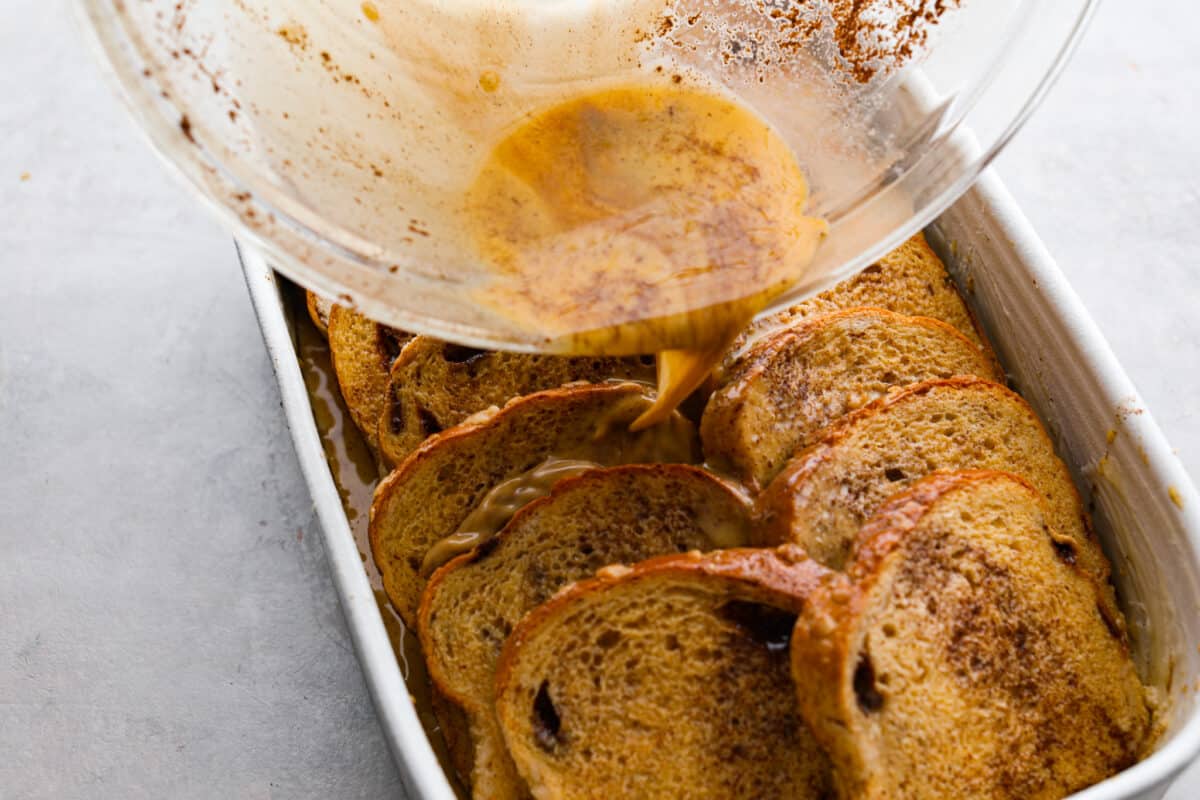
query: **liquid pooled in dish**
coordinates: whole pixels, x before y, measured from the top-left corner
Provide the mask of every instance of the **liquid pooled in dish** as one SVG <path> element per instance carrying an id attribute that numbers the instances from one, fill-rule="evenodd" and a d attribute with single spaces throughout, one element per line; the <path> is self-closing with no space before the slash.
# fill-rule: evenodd
<path id="1" fill-rule="evenodd" d="M 681 85 L 606 89 L 562 103 L 523 121 L 494 148 L 468 191 L 465 220 L 482 261 L 495 277 L 478 290 L 478 301 L 495 312 L 547 333 L 546 349 L 564 353 L 611 354 L 659 353 L 659 395 L 657 403 L 633 424 L 642 428 L 660 421 L 707 377 L 723 350 L 756 313 L 803 274 L 827 229 L 824 221 L 804 215 L 808 186 L 792 151 L 770 125 L 749 110 L 721 96 Z"/>

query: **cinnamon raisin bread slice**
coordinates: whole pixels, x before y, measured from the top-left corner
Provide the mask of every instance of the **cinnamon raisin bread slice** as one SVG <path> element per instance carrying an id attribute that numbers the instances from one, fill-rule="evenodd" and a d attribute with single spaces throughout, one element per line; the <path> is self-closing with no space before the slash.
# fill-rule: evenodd
<path id="1" fill-rule="evenodd" d="M 516 398 L 500 410 L 476 416 L 427 440 L 378 485 L 373 499 L 369 525 L 371 548 L 388 597 L 405 622 L 415 626 L 417 606 L 427 578 L 440 561 L 498 531 L 519 506 L 549 492 L 555 478 L 591 467 L 631 463 L 683 463 L 699 461 L 699 445 L 693 425 L 676 413 L 664 424 L 633 434 L 628 427 L 652 402 L 641 385 L 627 384 L 579 384 Z"/>
<path id="2" fill-rule="evenodd" d="M 379 453 L 378 420 L 383 410 L 388 387 L 388 378 L 390 366 L 411 336 L 379 324 L 344 306 L 334 305 L 330 311 L 327 332 L 332 362 L 342 395 L 353 420 L 374 452 Z"/>
<path id="3" fill-rule="evenodd" d="M 839 420 L 827 429 L 820 440 L 793 458 L 759 498 L 765 541 L 799 543 L 817 560 L 838 570 L 844 565 L 855 537 L 863 522 L 890 496 L 936 470 L 993 469 L 1016 473 L 1032 483 L 1047 498 L 1052 527 L 1076 542 L 1080 564 L 1107 588 L 1110 567 L 1094 536 L 1076 488 L 1035 413 L 1017 394 L 1002 386 L 979 378 L 959 377 L 920 383 L 900 390 Z"/>
<path id="4" fill-rule="evenodd" d="M 700 427 L 706 459 L 720 470 L 729 472 L 755 492 L 765 486 L 795 451 L 835 419 L 884 395 L 889 389 L 931 379 L 970 374 L 1002 382 L 1004 376 L 978 346 L 946 323 L 924 317 L 909 317 L 881 309 L 857 308 L 799 321 L 759 342 L 732 367 L 723 386 L 710 397 Z"/>
<path id="5" fill-rule="evenodd" d="M 792 641 L 793 671 L 803 714 L 832 758 L 841 796 L 878 800 L 933 800 L 957 798 L 1057 799 L 1087 787 L 1135 763 L 1148 736 L 1151 714 L 1118 625 L 1111 621 L 1095 581 L 1074 562 L 1078 542 L 1053 530 L 1054 515 L 1039 492 L 1016 475 L 994 472 L 935 474 L 890 500 L 862 530 L 844 584 L 818 587 L 802 611 Z"/>
<path id="6" fill-rule="evenodd" d="M 995 357 L 982 331 L 966 306 L 941 260 L 928 245 L 923 235 L 919 233 L 899 247 L 852 277 L 797 305 L 756 321 L 738 336 L 722 363 L 722 373 L 759 339 L 775 330 L 818 315 L 855 307 L 878 307 L 907 315 L 929 317 L 945 322 L 960 331 L 994 361 Z"/>
<path id="7" fill-rule="evenodd" d="M 827 759 L 800 718 L 796 690 L 789 674 L 788 642 L 802 597 L 833 576 L 795 548 L 780 551 L 741 549 L 655 558 L 631 567 L 607 567 L 594 579 L 578 583 L 529 613 L 504 646 L 496 677 L 496 712 L 510 753 L 535 798 L 827 798 L 831 779 Z"/>
<path id="8" fill-rule="evenodd" d="M 638 562 L 657 555 L 743 546 L 749 543 L 750 514 L 746 499 L 728 484 L 703 469 L 684 465 L 652 464 L 601 468 L 558 482 L 550 495 L 523 507 L 493 540 L 437 570 L 423 594 L 417 626 L 433 685 L 468 715 L 476 760 L 469 776 L 475 798 L 520 798 L 526 791 L 507 753 L 494 714 L 495 667 L 504 641 L 523 616 L 569 583 L 589 577 L 608 564 Z"/>
<path id="9" fill-rule="evenodd" d="M 578 381 L 599 382 L 609 379 L 635 379 L 652 381 L 654 377 L 653 359 L 602 357 L 577 357 L 486 351 L 449 343 L 419 335 L 405 347 L 391 368 L 385 406 L 377 419 L 378 435 L 383 456 L 390 464 L 397 464 L 430 435 L 457 424 L 470 415 L 489 407 L 502 405 L 512 398 Z"/>

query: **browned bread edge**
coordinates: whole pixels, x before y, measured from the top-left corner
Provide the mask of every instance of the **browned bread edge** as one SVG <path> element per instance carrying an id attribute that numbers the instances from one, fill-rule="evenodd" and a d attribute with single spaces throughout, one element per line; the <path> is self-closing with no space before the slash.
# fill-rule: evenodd
<path id="1" fill-rule="evenodd" d="M 805 717 L 827 751 L 839 749 L 829 736 L 848 735 L 840 702 L 852 692 L 857 668 L 850 668 L 857 620 L 864 614 L 889 557 L 903 547 L 910 532 L 940 498 L 958 489 L 1003 478 L 1023 488 L 1038 505 L 1046 507 L 1046 500 L 1038 489 L 1020 475 L 996 470 L 936 471 L 888 500 L 860 530 L 846 572 L 833 574 L 809 595 L 810 603 L 798 619 L 791 643 L 792 668 Z M 1114 624 L 1105 605 L 1105 589 L 1092 574 L 1073 560 L 1060 558 L 1060 562 L 1093 588 L 1097 609 L 1126 657 L 1130 653 L 1123 623 Z M 887 795 L 869 791 L 844 773 L 864 771 L 848 766 L 838 776 L 840 796 L 886 800 Z M 1052 545 L 1072 547 L 1075 540 L 1047 529 Z M 823 690 L 810 691 L 816 685 Z"/>
<path id="2" fill-rule="evenodd" d="M 707 456 L 719 455 L 723 459 L 728 459 L 727 432 L 740 423 L 746 407 L 745 392 L 755 381 L 774 369 L 781 351 L 802 348 L 824 330 L 845 320 L 872 319 L 890 327 L 904 325 L 929 329 L 961 345 L 963 357 L 975 361 L 971 372 L 961 372 L 1000 383 L 1005 380 L 1005 375 L 994 358 L 950 324 L 930 317 L 906 315 L 878 307 L 862 306 L 834 311 L 800 319 L 758 341 L 727 370 L 706 405 L 701 421 L 700 430 Z M 761 483 L 750 463 L 738 465 L 731 460 L 727 467 L 753 491 L 761 490 L 774 474 L 769 475 Z M 817 427 L 801 437 L 798 446 L 803 447 L 822 432 Z M 897 391 L 904 386 L 914 384 L 894 382 L 890 391 Z M 710 453 L 710 442 L 714 451 Z"/>
<path id="3" fill-rule="evenodd" d="M 411 607 L 399 597 L 393 596 L 387 579 L 386 558 L 381 545 L 381 518 L 396 491 L 441 448 L 454 446 L 488 427 L 500 424 L 507 416 L 521 413 L 526 406 L 561 400 L 567 402 L 578 398 L 611 396 L 614 400 L 643 393 L 644 387 L 631 383 L 606 383 L 602 384 L 579 384 L 552 389 L 515 398 L 496 411 L 473 416 L 463 422 L 428 439 L 406 457 L 403 462 L 384 478 L 376 488 L 371 506 L 368 534 L 372 557 L 384 578 L 385 589 L 391 603 L 407 624 L 415 624 L 419 595 L 414 598 Z M 694 457 L 698 456 L 698 438 L 692 444 Z M 689 443 L 682 442 L 681 449 Z"/>

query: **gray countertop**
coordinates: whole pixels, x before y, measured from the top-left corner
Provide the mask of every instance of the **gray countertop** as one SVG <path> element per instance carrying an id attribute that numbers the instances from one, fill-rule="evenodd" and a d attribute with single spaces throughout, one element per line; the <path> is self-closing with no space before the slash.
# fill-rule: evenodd
<path id="1" fill-rule="evenodd" d="M 0 36 L 0 413 L 0 703 L 0 798 L 374 798 L 403 795 L 358 668 L 327 571 L 314 514 L 287 435 L 273 378 L 228 235 L 209 219 L 151 154 L 84 52 L 63 1 L 7 0 Z M 1107 3 L 1061 82 L 997 167 L 1088 306 L 1193 475 L 1200 474 L 1200 328 L 1193 322 L 1200 299 L 1200 117 L 1193 100 L 1200 64 L 1177 40 L 1200 22 L 1200 12 L 1186 0 L 1161 0 L 1151 15 L 1131 13 L 1128 3 Z M 1200 770 L 1194 769 L 1168 796 L 1174 800 L 1200 796 Z"/>

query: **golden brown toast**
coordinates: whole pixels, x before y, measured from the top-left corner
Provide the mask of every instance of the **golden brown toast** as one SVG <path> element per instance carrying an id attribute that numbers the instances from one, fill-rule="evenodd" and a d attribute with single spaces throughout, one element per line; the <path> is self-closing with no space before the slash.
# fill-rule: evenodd
<path id="1" fill-rule="evenodd" d="M 800 320 L 757 343 L 725 375 L 723 384 L 709 399 L 700 426 L 706 461 L 757 491 L 766 485 L 793 453 L 834 420 L 883 396 L 889 389 L 931 379 L 970 374 L 1002 382 L 1003 376 L 991 358 L 950 325 L 930 318 L 905 316 L 881 309 L 857 308 Z"/>
<path id="2" fill-rule="evenodd" d="M 661 557 L 629 567 L 607 567 L 595 579 L 579 582 L 531 612 L 514 631 L 502 653 L 496 681 L 497 715 L 511 755 L 535 798 L 829 798 L 830 778 L 827 759 L 799 717 L 795 687 L 789 675 L 788 640 L 803 598 L 833 576 L 793 547 L 781 551 L 741 549 Z"/>
<path id="3" fill-rule="evenodd" d="M 496 412 L 472 418 L 427 440 L 378 485 L 372 504 L 369 527 L 372 551 L 390 601 L 407 624 L 415 626 L 417 606 L 428 576 L 421 571 L 430 548 L 455 532 L 493 488 L 530 472 L 550 457 L 605 466 L 625 463 L 694 462 L 699 460 L 698 440 L 693 425 L 675 413 L 666 424 L 633 434 L 628 425 L 651 404 L 642 385 L 614 384 L 579 384 L 516 398 Z"/>
<path id="4" fill-rule="evenodd" d="M 306 289 L 306 307 L 310 318 L 314 325 L 322 335 L 328 336 L 328 323 L 333 304 L 330 300 Z"/>
<path id="5" fill-rule="evenodd" d="M 429 436 L 457 424 L 469 416 L 492 406 L 501 406 L 512 398 L 578 381 L 601 382 L 610 379 L 633 379 L 651 382 L 654 378 L 653 359 L 602 357 L 572 357 L 487 351 L 447 343 L 428 337 L 418 336 L 405 347 L 391 367 L 386 405 L 378 419 L 378 435 L 383 457 L 391 464 L 397 464 Z"/>
<path id="6" fill-rule="evenodd" d="M 422 597 L 417 629 L 434 686 L 469 716 L 476 759 L 470 781 L 476 798 L 517 798 L 527 793 L 506 751 L 494 714 L 495 667 L 504 641 L 523 616 L 568 584 L 591 576 L 608 564 L 638 562 L 657 555 L 743 546 L 749 543 L 750 512 L 747 500 L 730 485 L 700 468 L 678 464 L 622 465 L 593 471 L 557 482 L 551 495 L 525 506 L 493 540 L 436 571 Z"/>
<path id="7" fill-rule="evenodd" d="M 940 259 L 928 245 L 923 234 L 918 234 L 852 277 L 797 305 L 755 321 L 738 336 L 722 363 L 721 372 L 727 369 L 759 339 L 775 330 L 818 315 L 856 307 L 878 307 L 906 315 L 927 317 L 943 321 L 960 331 L 995 362 L 995 357 L 982 331 L 966 306 Z"/>
<path id="8" fill-rule="evenodd" d="M 1094 536 L 1079 495 L 1067 470 L 1033 410 L 1015 392 L 980 378 L 958 377 L 920 383 L 900 390 L 839 420 L 826 430 L 821 439 L 793 458 L 760 497 L 759 510 L 764 524 L 761 531 L 768 543 L 794 542 L 805 548 L 815 560 L 839 570 L 845 563 L 859 528 L 889 497 L 935 470 L 993 469 L 1016 473 L 1032 483 L 1047 498 L 1053 528 L 1077 542 L 1079 563 L 1107 588 L 1110 567 Z"/>
<path id="9" fill-rule="evenodd" d="M 1150 728 L 1150 712 L 1118 626 L 1109 619 L 1097 584 L 1074 563 L 1075 540 L 1053 532 L 1051 511 L 1037 489 L 1010 473 L 984 472 L 934 474 L 887 502 L 861 532 L 843 582 L 823 585 L 809 596 L 792 639 L 793 671 L 804 716 L 831 756 L 841 796 L 874 800 L 931 800 L 967 798 L 1051 800 L 1071 794 L 1135 763 Z"/>
<path id="10" fill-rule="evenodd" d="M 334 305 L 330 312 L 327 332 L 331 357 L 341 392 L 352 418 L 374 453 L 379 453 L 378 421 L 384 407 L 390 366 L 411 336 L 379 324 L 344 306 Z"/>

